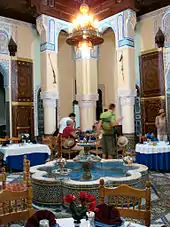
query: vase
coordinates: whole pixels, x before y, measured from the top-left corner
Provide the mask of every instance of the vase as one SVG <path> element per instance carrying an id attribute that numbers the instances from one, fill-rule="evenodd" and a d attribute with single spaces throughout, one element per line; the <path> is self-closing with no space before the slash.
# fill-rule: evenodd
<path id="1" fill-rule="evenodd" d="M 86 215 L 88 219 L 89 225 L 90 223 L 89 227 L 95 227 L 95 213 L 93 212 L 86 212 Z"/>
<path id="2" fill-rule="evenodd" d="M 74 227 L 80 227 L 81 222 L 79 221 L 81 220 L 74 220 Z"/>

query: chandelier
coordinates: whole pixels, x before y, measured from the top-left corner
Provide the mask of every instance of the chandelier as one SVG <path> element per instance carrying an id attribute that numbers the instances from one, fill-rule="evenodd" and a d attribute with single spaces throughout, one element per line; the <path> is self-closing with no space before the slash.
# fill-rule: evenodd
<path id="1" fill-rule="evenodd" d="M 89 13 L 89 6 L 83 2 L 80 7 L 80 11 L 79 14 L 75 20 L 73 20 L 73 27 L 66 41 L 69 45 L 77 47 L 78 49 L 82 49 L 84 47 L 93 48 L 94 46 L 102 44 L 104 41 L 100 32 L 97 26 L 98 26 L 98 21 L 94 19 L 94 16 Z"/>

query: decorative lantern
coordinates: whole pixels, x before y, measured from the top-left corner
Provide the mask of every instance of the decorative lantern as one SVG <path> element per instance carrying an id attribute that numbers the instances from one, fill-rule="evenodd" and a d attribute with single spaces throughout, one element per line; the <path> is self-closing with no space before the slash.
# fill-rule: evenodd
<path id="1" fill-rule="evenodd" d="M 158 48 L 163 48 L 164 46 L 165 38 L 164 34 L 161 29 L 160 27 L 158 31 L 156 34 L 155 39 L 155 43 L 157 44 Z"/>
<path id="2" fill-rule="evenodd" d="M 17 44 L 15 42 L 12 37 L 11 37 L 8 44 L 8 48 L 10 55 L 11 56 L 15 56 L 15 55 L 17 51 Z"/>

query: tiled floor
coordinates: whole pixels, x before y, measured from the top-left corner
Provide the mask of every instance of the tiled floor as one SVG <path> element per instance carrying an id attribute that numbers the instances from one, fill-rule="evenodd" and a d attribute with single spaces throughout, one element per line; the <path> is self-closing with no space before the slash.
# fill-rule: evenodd
<path id="1" fill-rule="evenodd" d="M 164 173 L 154 172 L 150 172 L 149 174 L 152 186 L 151 197 L 151 223 L 152 223 L 151 227 L 160 227 L 164 225 L 169 226 L 170 226 L 170 195 L 169 198 L 166 194 L 166 193 L 170 193 L 170 173 Z M 16 183 L 21 180 L 22 180 L 21 174 L 19 173 L 12 173 L 14 174 L 9 174 L 7 177 L 7 181 L 10 183 Z M 165 196 L 164 194 L 165 192 Z"/>

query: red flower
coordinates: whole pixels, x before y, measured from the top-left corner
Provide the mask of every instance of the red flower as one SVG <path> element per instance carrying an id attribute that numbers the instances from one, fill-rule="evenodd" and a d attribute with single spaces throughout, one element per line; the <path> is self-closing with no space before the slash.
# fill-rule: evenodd
<path id="1" fill-rule="evenodd" d="M 88 212 L 93 211 L 91 212 L 96 212 L 100 209 L 96 208 L 97 203 L 96 205 L 96 200 L 93 201 L 89 203 L 88 204 Z"/>
<path id="2" fill-rule="evenodd" d="M 79 194 L 79 198 L 82 204 L 84 204 L 86 202 L 88 194 L 85 192 L 80 192 Z"/>
<path id="3" fill-rule="evenodd" d="M 71 203 L 76 200 L 76 197 L 72 194 L 67 194 L 64 198 L 63 196 L 63 201 L 68 202 L 66 203 Z"/>

